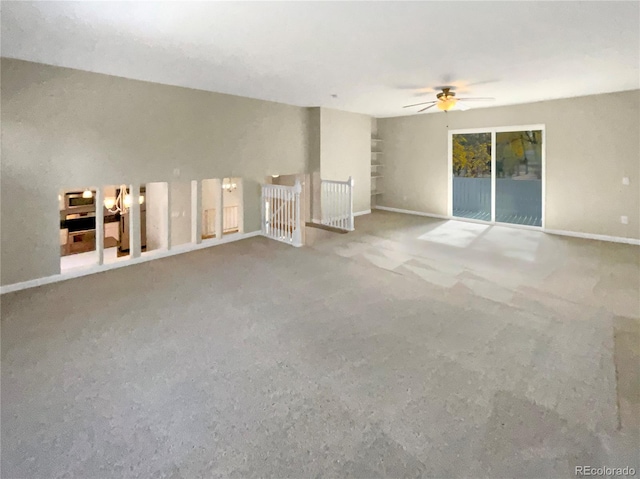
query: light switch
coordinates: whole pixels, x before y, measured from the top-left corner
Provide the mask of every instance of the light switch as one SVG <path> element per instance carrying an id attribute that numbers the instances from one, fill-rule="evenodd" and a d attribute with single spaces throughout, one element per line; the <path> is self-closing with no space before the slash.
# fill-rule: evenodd
<path id="1" fill-rule="evenodd" d="M 173 171 L 173 175 L 176 177 L 179 177 L 180 175 L 180 170 L 179 168 L 175 168 Z"/>
<path id="2" fill-rule="evenodd" d="M 628 217 L 626 216 L 621 216 L 621 223 L 624 224 L 628 224 Z"/>
<path id="3" fill-rule="evenodd" d="M 629 177 L 623 177 L 622 182 L 623 185 L 629 185 L 630 183 Z"/>

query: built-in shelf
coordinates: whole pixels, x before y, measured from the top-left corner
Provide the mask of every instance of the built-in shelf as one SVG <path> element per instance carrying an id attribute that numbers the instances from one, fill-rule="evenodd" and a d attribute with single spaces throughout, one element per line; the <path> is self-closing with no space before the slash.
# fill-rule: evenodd
<path id="1" fill-rule="evenodd" d="M 383 177 L 382 172 L 379 168 L 383 166 L 383 165 L 379 163 L 382 153 L 382 140 L 378 138 L 371 138 L 372 143 L 371 148 L 371 189 L 372 205 L 375 206 L 376 199 L 372 198 L 382 194 L 381 187 L 381 182 Z"/>

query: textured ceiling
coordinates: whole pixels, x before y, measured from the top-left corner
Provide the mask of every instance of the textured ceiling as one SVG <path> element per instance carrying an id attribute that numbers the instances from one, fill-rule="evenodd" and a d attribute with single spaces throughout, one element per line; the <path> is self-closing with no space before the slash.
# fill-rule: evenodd
<path id="1" fill-rule="evenodd" d="M 496 102 L 470 104 L 477 108 L 640 88 L 640 2 L 195 2 L 2 2 L 2 56 L 10 57 L 131 78 L 264 99 L 302 106 L 322 106 L 380 116 L 410 115 L 401 105 L 433 99 L 432 87 L 452 84 L 464 96 L 495 96 Z"/>

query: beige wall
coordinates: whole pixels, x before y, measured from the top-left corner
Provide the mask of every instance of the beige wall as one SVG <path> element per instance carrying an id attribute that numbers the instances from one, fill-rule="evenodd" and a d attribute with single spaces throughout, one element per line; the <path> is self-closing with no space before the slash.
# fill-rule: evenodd
<path id="1" fill-rule="evenodd" d="M 320 122 L 320 165 L 322 178 L 329 180 L 346 181 L 350 175 L 354 180 L 354 212 L 362 212 L 370 209 L 370 191 L 371 125 L 371 117 L 364 115 L 322 108 Z"/>
<path id="2" fill-rule="evenodd" d="M 59 237 L 58 192 L 66 187 L 95 186 L 135 182 L 184 181 L 207 178 L 242 177 L 245 210 L 244 225 L 246 233 L 260 229 L 260 183 L 274 171 L 303 174 L 308 162 L 308 109 L 245 98 L 151 83 L 3 58 L 1 65 L 1 126 L 2 132 L 1 201 L 1 221 L 2 284 L 9 284 L 59 273 Z M 180 169 L 179 177 L 174 176 L 174 168 Z"/>
<path id="3" fill-rule="evenodd" d="M 309 128 L 308 132 L 309 144 L 309 153 L 308 172 L 310 181 L 309 185 L 310 197 L 310 206 L 311 220 L 317 222 L 321 222 L 321 190 L 320 186 L 321 182 L 321 107 L 312 107 L 308 109 L 308 122 Z"/>
<path id="4" fill-rule="evenodd" d="M 442 215 L 447 215 L 448 173 L 447 144 L 449 130 L 539 124 L 546 125 L 546 229 L 552 229 L 640 239 L 640 90 L 510 106 L 471 110 L 464 112 L 440 113 L 381 119 L 377 121 L 379 136 L 384 139 L 385 193 L 379 201 L 379 205 Z M 630 177 L 630 186 L 622 186 L 623 176 Z M 629 225 L 621 224 L 620 219 L 624 215 L 629 217 Z"/>
<path id="5" fill-rule="evenodd" d="M 308 109 L 309 141 L 309 154 L 308 171 L 311 181 L 310 195 L 311 199 L 311 215 L 314 220 L 319 222 L 321 218 L 320 202 L 320 179 L 345 181 L 351 176 L 354 180 L 354 212 L 361 212 L 371 209 L 370 186 L 371 182 L 370 175 L 370 141 L 373 122 L 370 116 L 318 107 L 312 107 Z"/>

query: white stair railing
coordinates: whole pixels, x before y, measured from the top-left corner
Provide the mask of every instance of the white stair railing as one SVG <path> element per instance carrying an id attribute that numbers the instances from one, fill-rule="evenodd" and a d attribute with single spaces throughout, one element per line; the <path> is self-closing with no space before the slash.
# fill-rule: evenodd
<path id="1" fill-rule="evenodd" d="M 225 206 L 223 209 L 223 233 L 235 232 L 239 231 L 238 210 L 238 206 L 237 205 L 233 206 Z"/>
<path id="2" fill-rule="evenodd" d="M 347 231 L 354 231 L 353 203 L 353 188 L 354 182 L 352 176 L 346 181 L 321 180 L 321 208 L 322 224 Z"/>
<path id="3" fill-rule="evenodd" d="M 239 232 L 239 209 L 237 205 L 232 206 L 225 206 L 223 209 L 223 233 Z M 216 236 L 215 219 L 216 221 L 216 209 L 214 208 L 203 210 L 202 229 L 202 234 L 203 238 L 212 238 Z"/>
<path id="4" fill-rule="evenodd" d="M 287 186 L 266 184 L 262 185 L 262 235 L 297 247 L 302 246 L 302 230 L 300 210 L 300 202 L 301 184 L 297 181 L 293 187 Z"/>
<path id="5" fill-rule="evenodd" d="M 213 238 L 216 236 L 215 227 L 216 212 L 215 208 L 203 210 L 202 229 L 202 234 L 203 238 Z"/>

